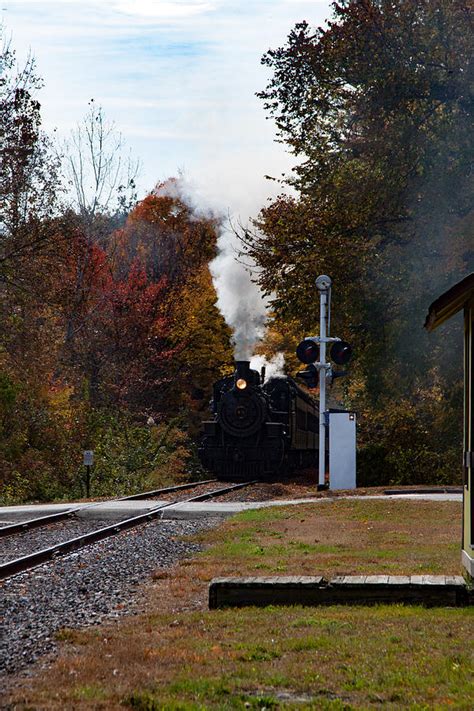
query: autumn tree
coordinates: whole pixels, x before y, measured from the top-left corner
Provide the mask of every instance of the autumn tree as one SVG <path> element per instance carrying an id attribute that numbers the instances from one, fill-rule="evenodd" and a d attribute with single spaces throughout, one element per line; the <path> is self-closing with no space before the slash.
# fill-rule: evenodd
<path id="1" fill-rule="evenodd" d="M 50 143 L 41 130 L 40 104 L 35 96 L 42 83 L 36 73 L 34 59 L 30 57 L 22 69 L 16 66 L 14 51 L 5 42 L 0 52 L 0 159 L 0 261 L 3 281 L 13 276 L 10 267 L 14 262 L 18 263 L 33 251 L 39 249 L 48 237 L 47 230 L 42 230 L 42 222 L 54 214 L 58 187 L 57 174 L 58 165 L 52 154 Z"/>
<path id="2" fill-rule="evenodd" d="M 132 211 L 117 241 L 116 268 L 121 277 L 128 273 L 136 258 L 154 283 L 166 280 L 161 314 L 170 321 L 170 347 L 175 351 L 168 375 L 168 386 L 164 389 L 169 409 L 176 412 L 183 408 L 188 413 L 202 410 L 209 399 L 210 386 L 221 366 L 231 360 L 230 333 L 216 305 L 216 296 L 208 266 L 216 254 L 219 220 L 215 217 L 196 214 L 182 194 L 179 181 L 174 179 L 161 184 Z"/>
<path id="3" fill-rule="evenodd" d="M 66 216 L 74 226 L 76 234 L 72 234 L 71 252 L 75 255 L 74 277 L 70 285 L 74 291 L 74 297 L 69 293 L 69 308 L 66 325 L 66 355 L 72 360 L 77 349 L 76 336 L 84 327 L 84 320 L 88 318 L 87 304 L 89 287 L 94 283 L 88 281 L 87 276 L 98 267 L 93 259 L 98 247 L 110 253 L 114 250 L 113 237 L 115 230 L 123 224 L 128 211 L 136 201 L 136 191 L 135 180 L 139 165 L 125 149 L 123 138 L 114 123 L 107 118 L 102 108 L 91 99 L 87 114 L 71 132 L 70 138 L 60 146 L 62 169 L 68 187 Z M 74 248 L 80 243 L 84 246 L 78 250 Z M 77 231 L 80 235 L 77 241 Z"/>
<path id="4" fill-rule="evenodd" d="M 169 193 L 177 192 L 176 181 L 159 187 L 136 206 L 127 219 L 125 226 L 115 232 L 110 243 L 102 246 L 89 240 L 81 216 L 72 214 L 63 219 L 64 232 L 67 236 L 67 247 L 63 253 L 64 273 L 60 293 L 61 308 L 66 322 L 74 326 L 73 338 L 66 337 L 65 348 L 70 359 L 64 364 L 77 379 L 86 378 L 88 396 L 92 407 L 126 407 L 143 422 L 149 416 L 158 419 L 199 410 L 209 399 L 210 385 L 221 364 L 230 359 L 229 332 L 216 306 L 216 296 L 207 265 L 216 253 L 218 221 L 212 217 L 197 217 L 183 199 Z M 77 280 L 77 264 L 82 265 L 80 286 Z"/>
<path id="5" fill-rule="evenodd" d="M 36 72 L 34 59 L 30 57 L 23 68 L 17 66 L 14 52 L 7 42 L 0 51 L 0 311 L 2 323 L 0 339 L 0 481 L 2 497 L 53 496 L 60 488 L 71 483 L 71 442 L 65 434 L 66 419 L 61 406 L 55 402 L 53 379 L 62 338 L 62 322 L 54 304 L 52 291 L 60 278 L 60 265 L 56 258 L 63 239 L 58 223 L 59 210 L 58 197 L 61 193 L 58 162 L 52 145 L 41 129 L 41 108 L 37 97 L 42 83 Z"/>
<path id="6" fill-rule="evenodd" d="M 326 29 L 312 30 L 306 22 L 295 26 L 284 48 L 269 51 L 262 60 L 274 71 L 272 82 L 261 95 L 284 140 L 300 159 L 291 181 L 300 193 L 299 201 L 283 198 L 262 213 L 259 226 L 263 233 L 250 240 L 250 250 L 263 267 L 262 284 L 267 291 L 277 290 L 276 308 L 295 314 L 305 312 L 314 271 L 331 271 L 343 291 L 349 321 L 374 344 L 373 325 L 380 336 L 402 312 L 406 321 L 415 296 L 428 299 L 472 263 L 472 181 L 469 176 L 473 150 L 472 139 L 472 14 L 469 2 L 438 0 L 434 2 L 352 0 L 334 4 L 334 19 Z"/>
<path id="7" fill-rule="evenodd" d="M 179 179 L 171 179 L 159 185 L 130 212 L 120 250 L 120 269 L 126 269 L 136 256 L 143 260 L 155 280 L 165 275 L 173 286 L 185 281 L 194 271 L 204 264 L 208 264 L 216 254 L 217 231 L 219 226 L 219 219 L 211 215 L 207 216 L 196 214 L 181 191 Z"/>
<path id="8" fill-rule="evenodd" d="M 22 69 L 17 66 L 14 53 L 9 44 L 4 42 L 0 52 L 0 274 L 4 294 L 15 289 L 21 291 L 28 290 L 28 280 L 24 271 L 35 257 L 52 238 L 50 222 L 56 213 L 58 188 L 58 163 L 53 154 L 51 144 L 41 129 L 40 105 L 36 97 L 42 81 L 37 77 L 34 59 L 30 57 Z M 0 42 L 2 36 L 0 27 Z"/>

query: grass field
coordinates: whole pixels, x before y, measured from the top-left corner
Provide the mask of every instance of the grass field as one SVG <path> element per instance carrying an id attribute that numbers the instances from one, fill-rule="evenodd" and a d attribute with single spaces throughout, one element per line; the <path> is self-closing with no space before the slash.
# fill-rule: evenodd
<path id="1" fill-rule="evenodd" d="M 207 610 L 207 587 L 213 576 L 294 574 L 331 576 L 341 574 L 460 574 L 460 505 L 456 503 L 365 500 L 349 500 L 246 512 L 199 538 L 208 546 L 202 554 L 170 571 L 157 571 L 149 587 L 147 612 L 109 625 L 84 631 L 62 630 L 58 636 L 62 641 L 61 655 L 47 671 L 23 682 L 10 701 L 19 709 L 120 709 L 192 711 L 206 709 L 326 709 L 405 708 L 416 709 L 474 709 L 473 654 L 473 610 L 403 606 L 305 608 L 296 606 L 215 610 Z"/>

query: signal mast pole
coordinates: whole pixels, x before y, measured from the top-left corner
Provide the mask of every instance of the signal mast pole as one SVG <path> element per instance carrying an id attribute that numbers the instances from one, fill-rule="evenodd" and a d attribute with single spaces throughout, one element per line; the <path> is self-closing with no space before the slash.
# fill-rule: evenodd
<path id="1" fill-rule="evenodd" d="M 328 322 L 330 318 L 330 296 L 332 280 L 328 275 L 320 275 L 316 280 L 316 286 L 320 295 L 320 331 L 318 340 L 319 346 L 319 361 L 315 364 L 319 372 L 319 487 L 325 487 L 325 463 L 326 441 L 326 375 L 331 366 L 326 361 L 326 343 L 330 340 L 334 340 L 328 338 L 327 330 Z"/>
<path id="2" fill-rule="evenodd" d="M 337 411 L 339 425 L 334 424 L 336 415 L 330 417 L 326 409 L 326 394 L 327 378 L 329 377 L 332 383 L 335 378 L 347 375 L 346 371 L 338 370 L 334 371 L 330 363 L 326 361 L 326 345 L 332 343 L 330 356 L 336 365 L 346 365 L 352 357 L 352 346 L 338 337 L 329 336 L 330 326 L 331 292 L 332 280 L 328 275 L 319 275 L 315 283 L 320 295 L 320 323 L 319 336 L 309 336 L 299 343 L 296 349 L 296 355 L 301 362 L 308 366 L 305 371 L 301 371 L 295 375 L 303 380 L 308 388 L 315 388 L 317 384 L 316 370 L 318 374 L 319 388 L 319 457 L 318 488 L 326 488 L 325 476 L 326 462 L 326 433 L 331 428 L 330 458 L 334 459 L 334 480 L 337 488 L 355 488 L 355 414 L 343 410 Z M 347 415 L 348 423 L 342 416 Z"/>

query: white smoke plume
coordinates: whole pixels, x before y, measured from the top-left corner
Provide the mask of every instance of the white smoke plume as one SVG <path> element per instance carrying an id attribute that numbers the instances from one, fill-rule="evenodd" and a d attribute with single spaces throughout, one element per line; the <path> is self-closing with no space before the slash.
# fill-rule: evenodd
<path id="1" fill-rule="evenodd" d="M 252 357 L 250 363 L 250 368 L 260 371 L 262 367 L 265 367 L 266 372 L 265 379 L 270 380 L 275 377 L 281 377 L 285 376 L 284 367 L 285 362 L 283 353 L 279 352 L 270 359 L 269 360 L 263 355 L 257 355 Z"/>
<path id="2" fill-rule="evenodd" d="M 245 266 L 238 261 L 234 244 L 235 234 L 224 230 L 218 242 L 219 254 L 210 266 L 214 284 L 218 298 L 217 305 L 233 333 L 234 354 L 236 360 L 250 360 L 256 345 L 263 337 L 268 316 L 268 300 L 264 298 L 257 284 L 252 281 L 251 275 Z"/>
<path id="3" fill-rule="evenodd" d="M 178 177 L 170 178 L 157 185 L 152 193 L 160 198 L 161 196 L 179 200 L 186 205 L 190 212 L 191 219 L 199 220 L 200 219 L 210 219 L 214 218 L 218 215 L 205 200 L 200 200 L 196 186 L 191 183 L 183 173 L 179 173 Z"/>

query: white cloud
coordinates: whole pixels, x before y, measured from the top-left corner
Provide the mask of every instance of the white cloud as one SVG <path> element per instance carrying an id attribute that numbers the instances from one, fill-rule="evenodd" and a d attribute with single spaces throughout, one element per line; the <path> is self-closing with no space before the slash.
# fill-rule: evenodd
<path id="1" fill-rule="evenodd" d="M 69 34 L 82 25 L 84 21 L 90 20 L 97 15 L 107 18 L 107 23 L 111 26 L 144 26 L 148 23 L 158 24 L 180 22 L 217 10 L 219 4 L 214 1 L 196 0 L 32 0 L 3 0 L 2 9 L 6 18 L 9 12 L 22 11 L 30 7 L 35 14 L 37 10 L 33 8 L 40 5 L 47 15 L 49 9 L 61 14 L 75 12 L 79 19 L 79 23 L 72 23 L 63 27 Z"/>
<path id="2" fill-rule="evenodd" d="M 216 4 L 209 2 L 203 2 L 199 0 L 183 2 L 179 0 L 172 1 L 154 0 L 124 0 L 116 2 L 112 2 L 113 9 L 126 14 L 160 20 L 174 20 L 191 17 L 201 14 L 209 12 L 215 9 Z"/>

